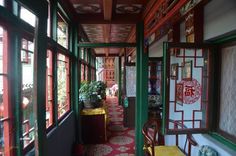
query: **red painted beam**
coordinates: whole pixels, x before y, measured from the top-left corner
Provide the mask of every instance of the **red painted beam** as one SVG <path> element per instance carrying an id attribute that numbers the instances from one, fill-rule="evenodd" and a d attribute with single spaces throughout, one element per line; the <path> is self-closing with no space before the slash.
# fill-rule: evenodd
<path id="1" fill-rule="evenodd" d="M 145 37 L 148 37 L 149 36 L 156 31 L 164 24 L 169 20 L 177 13 L 178 13 L 178 12 L 182 7 L 183 6 L 189 1 L 187 0 L 180 0 L 173 8 L 172 10 L 171 8 L 171 11 L 167 13 L 168 14 L 159 21 L 158 22 L 150 31 L 146 32 L 145 33 Z"/>
<path id="2" fill-rule="evenodd" d="M 160 6 L 164 1 L 165 0 L 157 0 L 154 5 L 153 7 L 146 16 L 144 20 L 144 25 L 147 25 L 150 21 L 151 20 L 154 18 L 155 14 L 158 10 Z"/>

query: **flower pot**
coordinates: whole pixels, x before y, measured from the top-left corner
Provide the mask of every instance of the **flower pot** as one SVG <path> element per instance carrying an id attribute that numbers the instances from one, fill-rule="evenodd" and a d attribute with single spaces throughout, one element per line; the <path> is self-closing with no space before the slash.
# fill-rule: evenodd
<path id="1" fill-rule="evenodd" d="M 83 100 L 84 106 L 84 108 L 93 108 L 93 106 L 90 101 L 89 99 L 85 99 Z"/>

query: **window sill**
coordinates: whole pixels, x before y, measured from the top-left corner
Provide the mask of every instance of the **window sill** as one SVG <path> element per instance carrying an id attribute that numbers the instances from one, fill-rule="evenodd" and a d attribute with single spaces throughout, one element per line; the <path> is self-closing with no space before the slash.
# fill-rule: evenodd
<path id="1" fill-rule="evenodd" d="M 208 134 L 195 134 L 193 135 L 197 142 L 198 142 L 199 146 L 199 147 L 203 145 L 208 145 L 210 146 L 217 151 L 219 155 L 229 156 L 236 155 L 236 151 L 235 147 L 230 146 L 227 140 L 224 138 L 215 133 L 210 133 Z M 219 139 L 220 138 L 222 139 Z"/>

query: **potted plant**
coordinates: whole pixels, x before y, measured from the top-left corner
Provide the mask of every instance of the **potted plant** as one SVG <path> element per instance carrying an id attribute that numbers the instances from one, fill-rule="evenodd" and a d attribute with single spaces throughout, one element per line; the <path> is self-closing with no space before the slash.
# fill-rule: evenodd
<path id="1" fill-rule="evenodd" d="M 91 108 L 93 107 L 90 101 L 90 97 L 92 93 L 91 90 L 90 84 L 88 82 L 85 82 L 81 83 L 81 86 L 79 90 L 79 96 L 80 102 L 81 100 L 84 104 L 84 107 L 87 108 Z"/>

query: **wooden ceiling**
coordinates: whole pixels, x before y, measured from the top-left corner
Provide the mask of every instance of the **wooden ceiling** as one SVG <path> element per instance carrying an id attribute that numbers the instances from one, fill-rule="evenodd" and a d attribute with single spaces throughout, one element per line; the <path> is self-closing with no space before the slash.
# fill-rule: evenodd
<path id="1" fill-rule="evenodd" d="M 62 2 L 71 5 L 66 7 L 77 17 L 75 18 L 81 26 L 85 33 L 90 43 L 98 43 L 121 42 L 135 42 L 135 24 L 140 20 L 144 20 L 144 26 L 145 40 L 150 41 L 154 35 L 154 40 L 158 40 L 162 36 L 170 29 L 174 22 L 178 21 L 182 17 L 186 15 L 189 11 L 199 4 L 203 5 L 210 0 L 68 0 L 62 0 Z M 119 56 L 123 53 L 122 49 L 101 48 L 95 50 L 97 54 L 107 56 Z"/>
<path id="2" fill-rule="evenodd" d="M 135 25 L 142 17 L 143 11 L 148 0 L 70 0 L 71 3 L 74 9 L 77 14 L 77 18 L 89 40 L 92 43 L 104 43 L 117 42 L 115 43 L 123 42 L 127 42 L 130 34 L 133 29 L 135 30 Z M 121 49 L 119 48 L 96 48 L 94 52 L 98 55 L 111 56 L 119 56 Z"/>

